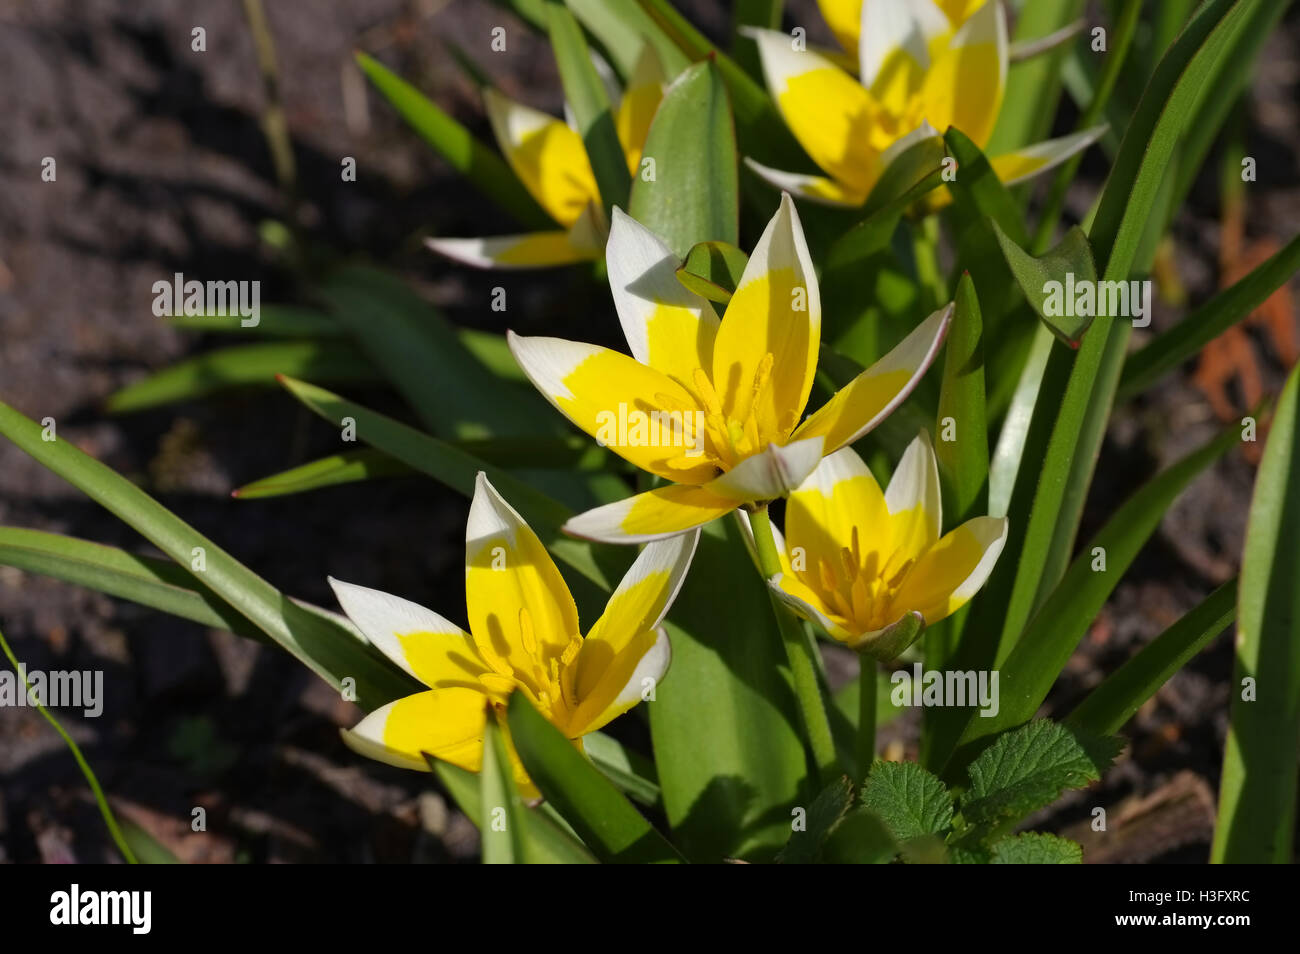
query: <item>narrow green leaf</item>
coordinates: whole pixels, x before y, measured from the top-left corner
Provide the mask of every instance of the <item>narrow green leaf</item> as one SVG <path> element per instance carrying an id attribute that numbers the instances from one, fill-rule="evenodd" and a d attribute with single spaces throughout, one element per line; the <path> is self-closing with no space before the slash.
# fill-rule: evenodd
<path id="1" fill-rule="evenodd" d="M 763 82 L 761 63 L 755 42 L 742 34 L 742 30 L 752 27 L 777 30 L 781 27 L 783 0 L 736 0 L 733 6 L 732 23 L 732 53 L 738 65 L 757 82 Z"/>
<path id="2" fill-rule="evenodd" d="M 1300 465 L 1300 369 L 1293 369 L 1280 397 L 1256 479 L 1243 554 L 1235 661 L 1231 695 L 1230 726 L 1224 757 L 1218 816 L 1211 860 L 1218 863 L 1289 863 L 1293 858 L 1297 782 L 1296 757 L 1300 734 L 1300 654 L 1296 639 L 1300 625 Z"/>
<path id="3" fill-rule="evenodd" d="M 541 811 L 527 808 L 527 822 L 529 863 L 542 864 L 595 864 L 595 859 L 574 837 Z M 475 774 L 428 756 L 429 766 L 462 812 L 481 830 L 484 822 L 479 778 Z"/>
<path id="4" fill-rule="evenodd" d="M 643 44 L 648 44 L 653 48 L 669 79 L 676 78 L 691 62 L 678 47 L 634 0 L 620 0 L 612 3 L 607 0 L 565 0 L 566 4 L 586 30 L 597 39 L 613 59 L 614 64 L 625 79 L 633 75 Z"/>
<path id="5" fill-rule="evenodd" d="M 134 555 L 116 548 L 57 534 L 0 526 L 0 564 L 58 579 L 187 619 L 212 628 L 230 631 L 246 638 L 266 640 L 266 635 L 250 621 L 206 588 L 190 573 L 172 561 Z"/>
<path id="6" fill-rule="evenodd" d="M 567 563 L 600 588 L 609 591 L 628 564 L 626 558 L 603 547 L 598 558 L 589 543 L 563 536 L 558 529 L 572 513 L 568 508 L 509 474 L 455 447 L 390 418 L 304 382 L 284 378 L 281 383 L 299 400 L 325 420 L 336 426 L 349 417 L 355 421 L 357 438 L 468 497 L 472 496 L 477 471 L 485 471 L 496 488 L 516 507 L 555 556 Z"/>
<path id="7" fill-rule="evenodd" d="M 674 847 L 647 822 L 634 807 L 562 734 L 534 709 L 522 692 L 512 693 L 508 709 L 508 721 L 511 738 L 530 777 L 543 794 L 601 861 L 623 863 L 677 863 L 683 860 Z"/>
<path id="8" fill-rule="evenodd" d="M 1006 516 L 1010 507 L 1045 372 L 1053 346 L 1054 336 L 1045 324 L 1040 324 L 1036 330 L 1025 362 L 1005 414 L 989 470 L 989 515 Z"/>
<path id="9" fill-rule="evenodd" d="M 503 159 L 476 138 L 463 126 L 408 83 L 366 54 L 357 51 L 355 58 L 362 71 L 409 125 L 458 172 L 463 175 L 488 198 L 531 229 L 554 229 L 555 223 L 528 192 Z"/>
<path id="10" fill-rule="evenodd" d="M 179 864 L 183 863 L 175 854 L 145 829 L 129 819 L 125 819 L 120 824 L 122 836 L 140 864 Z"/>
<path id="11" fill-rule="evenodd" d="M 1031 719 L 1097 613 L 1156 528 L 1171 504 L 1195 477 L 1240 441 L 1240 433 L 1232 427 L 1201 448 L 1159 473 L 1128 498 L 1085 546 L 1000 665 L 1000 707 L 996 715 L 987 718 L 966 714 L 966 728 L 961 740 L 967 750 L 958 753 L 957 764 L 969 760 L 988 737 Z"/>
<path id="12" fill-rule="evenodd" d="M 529 835 L 526 808 L 515 784 L 503 734 L 493 712 L 489 711 L 485 726 L 480 784 L 482 863 L 487 864 L 518 864 L 531 862 L 527 855 Z"/>
<path id="13" fill-rule="evenodd" d="M 1236 617 L 1237 583 L 1235 579 L 1222 585 L 1107 677 L 1085 697 L 1066 719 L 1067 724 L 1093 734 L 1112 734 L 1118 731 L 1161 686 L 1230 625 Z"/>
<path id="14" fill-rule="evenodd" d="M 181 401 L 193 400 L 236 387 L 274 385 L 277 374 L 300 376 L 327 383 L 373 384 L 383 380 L 376 369 L 349 344 L 327 340 L 262 343 L 236 346 L 211 351 L 180 361 L 114 393 L 104 403 L 108 413 L 130 413 Z"/>
<path id="15" fill-rule="evenodd" d="M 415 472 L 407 465 L 394 459 L 384 452 L 372 449 L 361 449 L 328 456 L 288 470 L 254 481 L 232 491 L 232 496 L 244 500 L 258 499 L 300 493 L 325 487 L 390 476 L 408 475 Z"/>
<path id="16" fill-rule="evenodd" d="M 1029 304 L 1047 326 L 1059 339 L 1072 348 L 1076 348 L 1093 319 L 1096 310 L 1093 305 L 1094 297 L 1103 293 L 1096 285 L 1096 268 L 1086 234 L 1077 226 L 1070 229 L 1058 245 L 1040 257 L 1032 256 L 1013 241 L 993 222 L 993 229 L 1011 272 Z M 1083 308 L 1076 307 L 1081 294 L 1087 297 Z"/>
<path id="17" fill-rule="evenodd" d="M 583 140 L 606 215 L 613 206 L 625 207 L 628 201 L 629 181 L 627 163 L 618 137 L 606 88 L 592 62 L 587 42 L 571 12 L 558 0 L 547 0 L 547 28 L 567 102 L 572 110 L 578 131 Z"/>
<path id="18" fill-rule="evenodd" d="M 462 346 L 496 377 L 504 380 L 527 384 L 528 380 L 511 353 L 505 336 L 491 332 L 463 328 L 456 331 Z"/>
<path id="19" fill-rule="evenodd" d="M 633 800 L 648 807 L 658 807 L 660 800 L 660 788 L 654 763 L 643 755 L 627 748 L 614 738 L 601 732 L 594 732 L 584 736 L 584 749 L 597 768 L 626 795 Z"/>
<path id="20" fill-rule="evenodd" d="M 896 842 L 900 843 L 926 835 L 942 835 L 950 825 L 953 813 L 953 797 L 940 780 L 914 762 L 896 762 L 878 761 L 872 767 L 862 791 L 861 802 L 883 822 Z"/>
<path id="21" fill-rule="evenodd" d="M 960 810 L 964 823 L 976 830 L 976 835 L 1002 830 L 1035 811 L 1052 803 L 1066 789 L 1083 787 L 1098 780 L 1124 746 L 1122 740 L 1109 737 L 1090 738 L 1051 720 L 1040 719 L 1002 735 L 969 766 L 970 787 L 962 796 Z"/>
<path id="22" fill-rule="evenodd" d="M 676 270 L 677 277 L 686 288 L 712 301 L 724 304 L 730 300 L 748 262 L 748 256 L 744 251 L 726 242 L 711 241 L 699 243 L 691 247 L 682 266 Z"/>
<path id="23" fill-rule="evenodd" d="M 632 217 L 663 238 L 678 256 L 683 257 L 699 242 L 720 242 L 734 246 L 738 241 L 738 179 L 736 141 L 728 95 L 717 65 L 709 61 L 688 67 L 666 91 L 649 130 L 642 160 L 654 160 L 654 176 L 638 175 L 632 187 L 628 210 Z"/>
<path id="24" fill-rule="evenodd" d="M 1030 832 L 1008 837 L 994 844 L 990 864 L 1082 864 L 1082 846 L 1071 840 L 1048 833 L 1034 833 Z"/>
<path id="25" fill-rule="evenodd" d="M 246 327 L 244 318 L 238 314 L 230 315 L 175 316 L 167 320 L 168 325 L 187 330 L 223 334 L 242 334 L 266 337 L 292 337 L 314 338 L 347 336 L 346 330 L 327 314 L 310 307 L 268 304 L 260 306 L 258 324 Z"/>
<path id="26" fill-rule="evenodd" d="M 813 864 L 820 859 L 824 842 L 851 807 L 853 800 L 853 786 L 847 776 L 841 776 L 823 789 L 807 808 L 803 827 L 796 827 L 785 846 L 777 856 L 776 862 L 786 864 Z"/>
<path id="27" fill-rule="evenodd" d="M 947 339 L 936 429 L 936 454 L 944 492 L 943 507 L 946 522 L 954 526 L 986 510 L 989 459 L 985 402 L 982 317 L 974 286 L 969 275 L 962 275 L 956 290 L 954 319 Z M 948 421 L 952 423 L 953 439 L 948 439 Z"/>
<path id="28" fill-rule="evenodd" d="M 344 677 L 354 678 L 358 703 L 369 710 L 412 691 L 413 681 L 384 662 L 342 624 L 299 606 L 130 482 L 62 439 L 45 441 L 42 426 L 0 402 L 0 433 L 51 471 L 69 482 L 136 530 L 183 567 L 192 567 L 195 578 L 329 683 L 340 688 Z"/>
<path id="29" fill-rule="evenodd" d="M 452 326 L 398 278 L 366 267 L 350 267 L 334 276 L 322 290 L 337 320 L 351 331 L 366 354 L 411 404 L 424 424 L 438 437 L 459 438 L 544 433 L 555 428 L 555 415 L 537 396 L 535 390 L 504 384 L 463 347 Z"/>
<path id="30" fill-rule="evenodd" d="M 1230 287 L 1220 292 L 1174 327 L 1156 337 L 1140 350 L 1128 357 L 1123 368 L 1116 397 L 1117 402 L 1124 402 L 1144 391 L 1166 374 L 1200 352 L 1202 348 L 1229 328 L 1247 317 L 1300 269 L 1300 233 L 1280 250 Z"/>

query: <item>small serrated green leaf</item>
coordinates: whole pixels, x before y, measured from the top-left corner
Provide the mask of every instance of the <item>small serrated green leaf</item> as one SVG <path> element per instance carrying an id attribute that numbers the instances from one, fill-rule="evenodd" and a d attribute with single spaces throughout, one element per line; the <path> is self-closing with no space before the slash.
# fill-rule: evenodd
<path id="1" fill-rule="evenodd" d="M 861 803 L 879 817 L 897 841 L 902 842 L 921 836 L 942 834 L 950 825 L 953 812 L 953 797 L 941 780 L 914 762 L 894 762 L 878 761 L 873 766 L 861 793 Z"/>
<path id="2" fill-rule="evenodd" d="M 1066 789 L 1083 787 L 1097 780 L 1123 747 L 1122 740 L 1112 737 L 1090 737 L 1063 725 L 1046 719 L 1033 721 L 1022 727 L 1003 734 L 969 765 L 970 788 L 962 797 L 960 808 L 964 823 L 987 833 L 1014 822 L 1051 803 Z"/>
<path id="3" fill-rule="evenodd" d="M 1025 833 L 1003 839 L 993 846 L 990 864 L 1082 864 L 1082 846 L 1071 840 L 1048 833 Z"/>

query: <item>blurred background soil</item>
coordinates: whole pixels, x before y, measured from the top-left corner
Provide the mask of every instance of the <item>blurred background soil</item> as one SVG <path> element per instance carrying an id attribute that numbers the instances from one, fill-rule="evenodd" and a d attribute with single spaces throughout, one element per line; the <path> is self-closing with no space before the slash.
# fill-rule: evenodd
<path id="1" fill-rule="evenodd" d="M 262 280 L 262 302 L 293 301 L 299 290 L 259 226 L 284 215 L 259 118 L 264 98 L 242 7 L 233 0 L 0 1 L 0 397 L 33 418 L 54 417 L 60 435 L 125 474 L 287 593 L 332 607 L 326 574 L 378 586 L 454 614 L 463 601 L 461 566 L 465 502 L 427 480 L 402 479 L 262 501 L 231 501 L 233 487 L 335 450 L 335 434 L 278 391 L 255 391 L 117 418 L 100 407 L 111 392 L 194 351 L 226 343 L 177 332 L 151 312 L 153 282 L 173 275 Z M 358 712 L 284 653 L 42 577 L 0 567 L 0 625 L 29 670 L 105 670 L 105 710 L 98 720 L 60 713 L 122 815 L 142 825 L 188 862 L 474 860 L 478 835 L 425 777 L 354 757 L 337 738 Z M 487 306 L 496 278 L 450 266 L 419 249 L 416 231 L 482 236 L 510 229 L 369 90 L 350 60 L 353 48 L 373 53 L 489 139 L 473 87 L 442 46 L 448 38 L 471 53 L 509 94 L 559 114 L 558 80 L 546 46 L 484 0 L 303 0 L 267 4 L 310 233 L 324 246 L 398 270 L 456 323 L 501 329 Z M 1207 855 L 1233 657 L 1228 633 L 1168 683 L 1126 728 L 1131 748 L 1098 788 L 1074 794 L 1032 822 L 1084 840 L 1090 861 L 1204 861 Z M 1254 468 L 1236 450 L 1183 495 L 1082 644 L 1047 705 L 1058 713 L 1236 570 Z M 104 861 L 116 858 L 84 782 L 64 746 L 32 708 L 0 708 L 0 861 Z M 1248 154 L 1258 157 L 1259 179 L 1246 193 L 1245 243 L 1288 239 L 1299 219 L 1300 27 L 1293 12 L 1266 49 L 1249 106 Z M 1085 536 L 1146 477 L 1202 442 L 1221 425 L 1188 367 L 1115 417 L 1083 526 Z M 150 553 L 139 536 L 7 443 L 0 441 L 0 524 L 54 531 Z M 576 274 L 510 275 L 513 328 L 606 338 L 612 307 Z M 1175 226 L 1175 270 L 1192 303 L 1204 301 L 1221 282 L 1219 189 L 1213 160 Z M 1250 343 L 1264 386 L 1275 391 L 1283 371 L 1277 342 L 1254 330 Z M 1069 208 L 1077 218 L 1099 188 L 1106 163 L 1091 152 Z M 680 5 L 715 38 L 726 34 L 726 6 L 704 0 Z M 912 754 L 917 723 L 906 717 L 883 734 L 890 755 Z M 810 2 L 788 3 L 787 24 L 805 24 L 814 41 L 826 33 Z M 1096 805 L 1111 815 L 1105 837 L 1086 829 Z M 490 29 L 507 26 L 508 51 L 488 53 Z M 357 158 L 357 182 L 340 181 L 344 156 Z M 57 158 L 57 181 L 40 181 L 44 156 Z M 1161 305 L 1152 331 L 1186 312 Z M 191 30 L 205 28 L 207 52 L 191 51 Z M 857 664 L 835 655 L 831 669 L 844 679 Z M 206 809 L 207 831 L 190 831 L 194 808 Z"/>

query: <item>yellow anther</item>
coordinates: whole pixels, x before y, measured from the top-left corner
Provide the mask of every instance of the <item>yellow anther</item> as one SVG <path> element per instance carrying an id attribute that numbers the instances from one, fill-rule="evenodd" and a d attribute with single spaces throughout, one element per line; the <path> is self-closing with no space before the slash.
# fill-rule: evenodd
<path id="1" fill-rule="evenodd" d="M 525 606 L 519 609 L 519 625 L 522 645 L 526 653 L 535 658 L 538 656 L 538 646 L 534 627 L 531 615 Z"/>
<path id="2" fill-rule="evenodd" d="M 723 409 L 716 392 L 708 376 L 702 368 L 695 368 L 692 377 L 698 396 L 707 414 L 711 416 L 715 415 L 722 416 Z"/>

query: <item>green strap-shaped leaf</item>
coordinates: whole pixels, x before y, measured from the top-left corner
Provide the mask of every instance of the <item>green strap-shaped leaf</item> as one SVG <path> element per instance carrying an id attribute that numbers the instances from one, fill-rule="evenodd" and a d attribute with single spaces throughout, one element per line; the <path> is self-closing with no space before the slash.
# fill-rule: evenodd
<path id="1" fill-rule="evenodd" d="M 512 740 L 528 774 L 546 798 L 601 861 L 624 863 L 680 863 L 683 859 L 673 846 L 653 828 L 628 800 L 582 755 L 564 735 L 536 711 L 522 692 L 514 692 L 508 707 L 508 724 Z"/>
<path id="2" fill-rule="evenodd" d="M 528 856 L 529 833 L 526 808 L 515 783 L 504 737 L 493 712 L 489 711 L 485 726 L 480 785 L 482 863 L 487 864 L 514 864 L 531 862 Z"/>
<path id="3" fill-rule="evenodd" d="M 953 322 L 947 338 L 938 413 L 935 429 L 937 440 L 935 448 L 944 493 L 943 504 L 945 523 L 954 526 L 976 515 L 987 512 L 987 488 L 989 461 L 985 400 L 982 319 L 978 300 L 969 275 L 963 275 L 957 286 Z M 949 440 L 949 421 L 953 432 Z"/>
<path id="4" fill-rule="evenodd" d="M 1112 673 L 1090 692 L 1066 719 L 1067 724 L 1093 734 L 1111 734 L 1117 732 L 1161 686 L 1232 623 L 1236 616 L 1237 583 L 1235 579 L 1222 585 Z"/>
<path id="5" fill-rule="evenodd" d="M 556 225 L 528 192 L 503 159 L 476 138 L 463 126 L 408 83 L 366 54 L 358 52 L 356 58 L 358 65 L 376 88 L 418 134 L 487 197 L 526 226 L 533 229 L 553 229 Z"/>
<path id="6" fill-rule="evenodd" d="M 610 55 L 614 64 L 625 79 L 633 76 L 643 44 L 649 44 L 654 50 L 668 77 L 673 79 L 689 65 L 690 61 L 681 50 L 634 0 L 565 0 L 566 4 L 586 30 L 596 39 Z"/>
<path id="7" fill-rule="evenodd" d="M 324 339 L 319 341 L 274 342 L 235 346 L 211 351 L 180 361 L 114 393 L 105 401 L 105 410 L 111 413 L 130 413 L 182 401 L 193 400 L 236 387 L 273 385 L 278 374 L 301 376 L 328 383 L 376 383 L 383 380 L 378 371 L 350 345 L 340 341 Z"/>
<path id="8" fill-rule="evenodd" d="M 472 496 L 477 472 L 485 471 L 494 485 L 520 512 L 556 557 L 564 561 L 601 589 L 609 592 L 630 561 L 605 547 L 597 555 L 590 544 L 563 536 L 558 529 L 572 513 L 568 508 L 502 470 L 416 429 L 307 383 L 285 377 L 281 383 L 299 400 L 331 424 L 339 427 L 345 417 L 355 421 L 357 438 L 468 497 Z"/>
<path id="9" fill-rule="evenodd" d="M 327 487 L 390 476 L 408 475 L 415 472 L 412 468 L 381 451 L 365 448 L 333 455 L 248 483 L 232 491 L 232 496 L 244 500 L 250 500 L 294 494 Z"/>
<path id="10" fill-rule="evenodd" d="M 395 277 L 368 267 L 347 268 L 328 282 L 322 291 L 337 320 L 351 331 L 365 353 L 412 406 L 424 424 L 438 437 L 460 438 L 547 433 L 557 427 L 555 414 L 538 398 L 535 389 L 506 385 L 492 375 L 460 342 L 454 329 L 427 303 L 414 294 L 406 284 Z"/>
<path id="11" fill-rule="evenodd" d="M 525 825 L 528 837 L 526 853 L 529 863 L 542 864 L 592 864 L 596 862 L 589 852 L 572 836 L 541 811 L 528 808 Z M 431 757 L 427 760 L 432 770 L 462 812 L 481 830 L 485 823 L 490 824 L 491 816 L 482 815 L 482 800 L 479 776 Z"/>
<path id="12" fill-rule="evenodd" d="M 1000 663 L 1000 709 L 992 718 L 966 714 L 962 745 L 947 776 L 975 755 L 993 735 L 1031 719 L 1090 624 L 1131 563 L 1157 527 L 1168 508 L 1194 478 L 1241 440 L 1239 431 L 1231 427 L 1209 443 L 1156 475 L 1125 501 L 1081 551 L 1055 589 L 1030 622 L 1004 662 Z"/>
<path id="13" fill-rule="evenodd" d="M 627 163 L 619 140 L 606 88 L 595 68 L 584 36 L 572 14 L 559 0 L 547 0 L 547 28 L 567 102 L 572 110 L 578 131 L 582 138 L 606 214 L 614 206 L 626 207 L 629 188 Z"/>
<path id="14" fill-rule="evenodd" d="M 1297 787 L 1296 755 L 1300 736 L 1300 554 L 1300 388 L 1300 369 L 1292 370 L 1279 400 L 1255 483 L 1243 555 L 1235 662 L 1231 693 L 1230 726 L 1224 757 L 1218 816 L 1211 861 L 1227 863 L 1287 863 L 1292 861 Z"/>
<path id="15" fill-rule="evenodd" d="M 44 466 L 79 489 L 128 524 L 183 567 L 190 567 L 198 580 L 330 684 L 339 687 L 347 676 L 355 680 L 358 702 L 369 710 L 413 691 L 414 682 L 384 662 L 343 625 L 301 607 L 123 477 L 61 439 L 45 441 L 42 426 L 0 402 L 0 432 Z"/>
<path id="16" fill-rule="evenodd" d="M 660 788 L 654 763 L 643 755 L 626 747 L 616 739 L 601 732 L 594 732 L 583 737 L 585 751 L 592 761 L 605 776 L 633 800 L 648 807 L 658 807 L 660 802 Z"/>
<path id="17" fill-rule="evenodd" d="M 633 184 L 628 210 L 633 218 L 665 239 L 677 255 L 682 258 L 699 242 L 720 242 L 734 246 L 738 241 L 738 179 L 736 141 L 728 95 L 717 65 L 710 61 L 689 66 L 667 90 L 652 122 L 642 156 L 642 167 Z M 652 171 L 646 162 L 653 159 Z"/>
<path id="18" fill-rule="evenodd" d="M 731 298 L 748 262 L 748 255 L 742 250 L 726 242 L 709 241 L 695 244 L 688 252 L 682 265 L 676 271 L 677 277 L 685 287 L 711 301 L 726 304 Z"/>
<path id="19" fill-rule="evenodd" d="M 1160 378 L 1200 352 L 1202 348 L 1229 328 L 1247 317 L 1300 270 L 1300 233 L 1280 250 L 1230 287 L 1220 292 L 1173 327 L 1157 336 L 1125 361 L 1116 396 L 1117 403 L 1127 401 L 1156 383 Z"/>
<path id="20" fill-rule="evenodd" d="M 300 306 L 267 304 L 260 306 L 257 324 L 250 326 L 243 324 L 247 319 L 239 315 L 219 315 L 177 316 L 167 319 L 168 325 L 186 330 L 222 334 L 241 334 L 264 337 L 307 338 L 344 337 L 348 332 L 329 315 L 312 308 Z"/>

